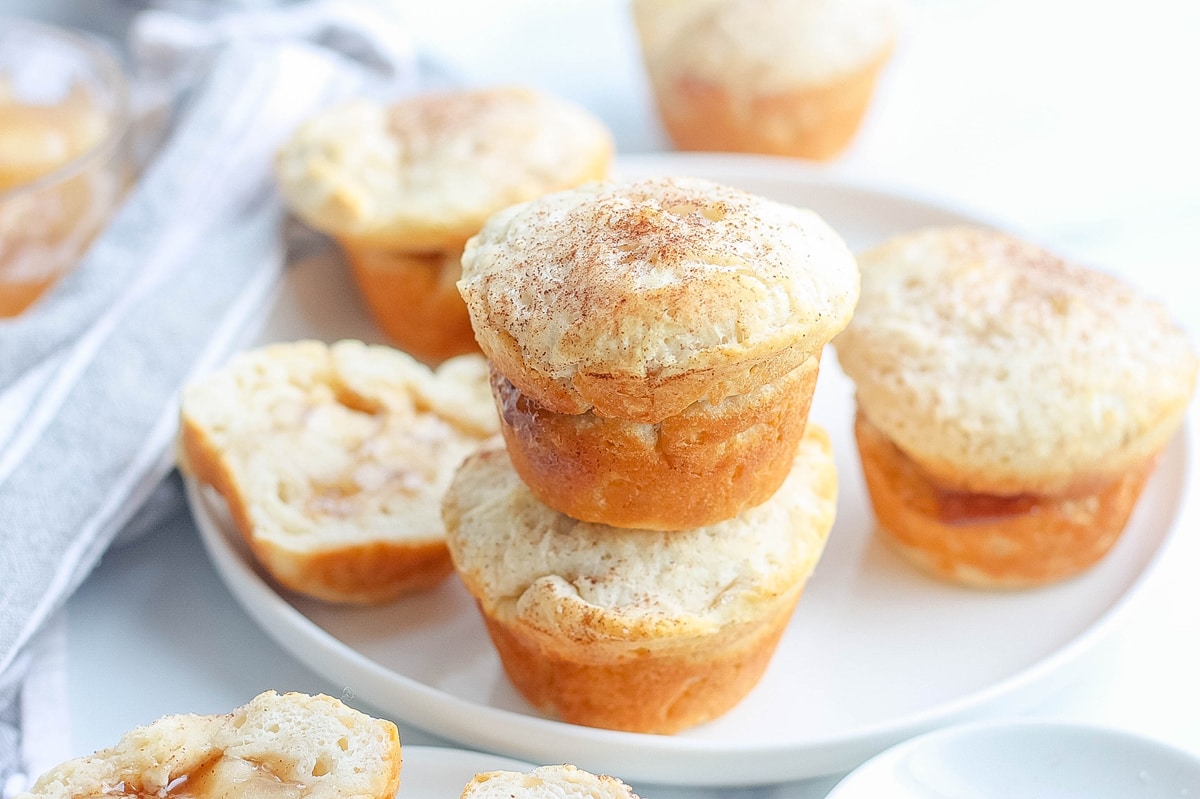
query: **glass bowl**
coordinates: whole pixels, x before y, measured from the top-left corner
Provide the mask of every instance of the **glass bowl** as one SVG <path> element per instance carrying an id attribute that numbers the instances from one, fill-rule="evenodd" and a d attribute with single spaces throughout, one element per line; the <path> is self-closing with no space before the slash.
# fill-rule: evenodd
<path id="1" fill-rule="evenodd" d="M 129 181 L 130 163 L 128 155 L 129 108 L 126 80 L 116 57 L 102 44 L 80 34 L 32 21 L 0 17 L 0 317 L 15 317 L 35 302 L 45 291 L 76 264 L 118 204 Z"/>

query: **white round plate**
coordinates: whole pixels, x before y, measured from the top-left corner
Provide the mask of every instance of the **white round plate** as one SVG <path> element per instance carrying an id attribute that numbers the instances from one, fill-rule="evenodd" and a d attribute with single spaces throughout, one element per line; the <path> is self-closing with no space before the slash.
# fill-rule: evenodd
<path id="1" fill-rule="evenodd" d="M 190 502 L 212 562 L 238 601 L 278 642 L 329 680 L 404 721 L 456 742 L 537 762 L 569 763 L 630 781 L 682 785 L 762 784 L 846 772 L 889 746 L 935 727 L 991 712 L 1027 709 L 1060 685 L 1069 666 L 1111 629 L 1120 609 L 1146 580 L 1171 531 L 1187 473 L 1186 439 L 1180 434 L 1167 449 L 1121 541 L 1100 564 L 1075 580 L 1036 590 L 1002 593 L 969 590 L 935 582 L 916 572 L 876 540 L 852 436 L 853 390 L 832 356 L 824 359 L 811 417 L 831 433 L 840 475 L 838 518 L 827 548 L 769 668 L 756 689 L 725 717 L 672 737 L 634 734 L 570 725 L 546 718 L 518 697 L 506 678 L 471 600 L 455 578 L 436 590 L 379 608 L 336 608 L 278 590 L 258 569 L 215 495 L 189 484 Z M 896 194 L 840 184 L 793 163 L 747 157 L 661 156 L 621 161 L 620 174 L 674 173 L 703 176 L 817 210 L 857 249 L 921 225 L 978 221 L 954 212 Z M 327 259 L 293 265 L 262 339 L 377 337 L 341 268 Z"/>
<path id="2" fill-rule="evenodd" d="M 1062 799 L 1070 796 L 1091 799 L 1174 799 L 1200 795 L 1200 759 L 1184 751 L 1131 733 L 1109 728 L 1029 719 L 968 723 L 929 733 L 893 747 L 868 761 L 839 782 L 825 799 L 925 799 L 1011 797 L 1026 799 Z"/>
<path id="3" fill-rule="evenodd" d="M 533 764 L 486 753 L 445 747 L 404 745 L 402 752 L 401 787 L 397 795 L 403 799 L 456 799 L 476 774 L 490 771 L 501 770 L 524 772 L 533 768 Z"/>

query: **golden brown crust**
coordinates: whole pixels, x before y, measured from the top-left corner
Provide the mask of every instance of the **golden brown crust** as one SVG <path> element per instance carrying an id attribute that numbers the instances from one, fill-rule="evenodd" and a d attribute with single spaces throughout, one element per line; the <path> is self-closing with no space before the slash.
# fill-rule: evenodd
<path id="1" fill-rule="evenodd" d="M 700 402 L 654 425 L 583 414 L 561 414 L 548 410 L 520 392 L 493 367 L 492 387 L 501 419 L 501 428 L 514 467 L 539 501 L 574 518 L 619 527 L 674 531 L 703 526 L 727 519 L 770 498 L 786 478 L 804 431 L 819 369 L 819 358 L 809 358 L 801 367 L 747 395 L 728 398 L 716 404 Z"/>
<path id="2" fill-rule="evenodd" d="M 719 402 L 728 397 L 747 394 L 794 371 L 813 356 L 809 350 L 791 349 L 775 354 L 727 360 L 720 364 L 676 374 L 657 373 L 642 375 L 603 371 L 603 367 L 577 371 L 569 381 L 548 375 L 525 357 L 515 339 L 498 329 L 476 328 L 477 339 L 486 350 L 494 367 L 550 411 L 569 415 L 590 412 L 600 416 L 650 424 L 658 423 L 699 402 Z"/>
<path id="3" fill-rule="evenodd" d="M 728 635 L 696 649 L 653 652 L 647 650 L 582 660 L 580 647 L 566 645 L 520 621 L 505 623 L 483 613 L 485 624 L 508 676 L 519 691 L 533 705 L 572 724 L 643 733 L 672 734 L 719 717 L 740 702 L 760 680 L 789 621 L 801 591 L 800 587 L 780 598 L 775 610 L 741 635 Z"/>
<path id="4" fill-rule="evenodd" d="M 454 570 L 443 540 L 365 543 L 341 548 L 336 551 L 315 553 L 298 559 L 294 552 L 269 541 L 255 540 L 252 545 L 256 558 L 270 566 L 272 576 L 289 589 L 332 602 L 355 604 L 377 604 L 387 602 L 401 596 L 434 588 Z"/>
<path id="5" fill-rule="evenodd" d="M 470 319 L 456 285 L 460 272 L 462 243 L 447 250 L 427 253 L 402 251 L 363 244 L 342 236 L 339 241 L 346 256 L 356 284 L 373 320 L 393 344 L 426 363 L 435 364 L 454 356 L 479 351 Z"/>
<path id="6" fill-rule="evenodd" d="M 853 139 L 871 102 L 878 76 L 890 57 L 890 48 L 873 60 L 850 72 L 832 79 L 827 83 L 783 91 L 745 95 L 733 88 L 692 76 L 682 75 L 654 85 L 656 101 L 666 130 L 677 148 L 687 150 L 747 152 L 822 160 L 830 160 L 841 154 Z"/>
<path id="7" fill-rule="evenodd" d="M 1067 495 L 1050 496 L 1025 494 L 1007 496 L 971 494 L 941 488 L 859 412 L 854 426 L 865 480 L 883 538 L 921 568 L 941 578 L 971 586 L 1017 588 L 1053 582 L 1078 574 L 1102 559 L 1122 533 L 1155 461 L 1145 461 L 1113 482 Z"/>

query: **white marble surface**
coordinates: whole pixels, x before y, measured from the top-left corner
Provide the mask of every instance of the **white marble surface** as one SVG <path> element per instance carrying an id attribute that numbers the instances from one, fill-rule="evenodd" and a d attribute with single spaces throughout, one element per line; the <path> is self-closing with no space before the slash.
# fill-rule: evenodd
<path id="1" fill-rule="evenodd" d="M 1088 263 L 1125 274 L 1167 305 L 1197 339 L 1200 335 L 1200 162 L 1195 148 L 1200 139 L 1200 5 L 1192 0 L 1149 0 L 1138 4 L 1069 0 L 914 0 L 905 34 L 862 132 L 848 153 L 822 170 L 849 180 L 890 187 L 972 209 Z M 110 744 L 121 732 L 166 712 L 222 712 L 268 686 L 340 692 L 272 643 L 236 605 L 210 566 L 194 534 L 179 526 L 109 554 L 67 608 L 71 755 Z M 667 149 L 651 107 L 624 4 L 618 0 L 522 0 L 508 4 L 447 0 L 395 8 L 464 82 L 530 82 L 587 104 L 612 126 L 622 153 Z M 1172 557 L 1128 610 L 1118 629 L 1089 655 L 1073 687 L 1036 711 L 1048 717 L 1106 724 L 1157 738 L 1200 754 L 1200 649 L 1200 589 L 1193 566 L 1200 561 L 1200 485 L 1193 475 Z M 837 777 L 821 780 L 745 790 L 700 791 L 637 785 L 645 798 L 679 796 L 823 797 Z M 131 4 L 80 0 L 62 13 L 104 31 L 119 31 Z M 9 0 L 2 10 L 42 14 L 50 7 L 34 0 Z M 1194 403 L 1188 420 L 1190 448 L 1196 452 L 1200 416 Z M 438 742 L 419 731 L 403 728 L 409 744 Z"/>

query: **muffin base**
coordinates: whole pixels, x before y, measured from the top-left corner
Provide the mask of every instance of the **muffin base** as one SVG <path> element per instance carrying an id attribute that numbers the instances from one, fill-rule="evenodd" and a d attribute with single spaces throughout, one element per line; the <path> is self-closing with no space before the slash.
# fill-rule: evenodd
<path id="1" fill-rule="evenodd" d="M 890 56 L 890 48 L 871 62 L 829 83 L 773 93 L 746 94 L 722 85 L 686 75 L 654 83 L 654 91 L 660 115 L 668 134 L 677 147 L 684 150 L 746 152 L 797 157 L 823 161 L 833 159 L 846 149 L 858 130 L 872 99 L 879 74 Z"/>
<path id="2" fill-rule="evenodd" d="M 805 429 L 819 369 L 819 357 L 811 357 L 795 370 L 747 395 L 732 397 L 714 405 L 701 402 L 655 425 L 601 417 L 592 413 L 560 414 L 548 410 L 518 390 L 493 368 L 491 386 L 501 416 L 501 429 L 515 469 L 539 501 L 576 519 L 618 527 L 658 530 L 683 530 L 721 522 L 769 499 L 787 477 Z"/>
<path id="3" fill-rule="evenodd" d="M 572 724 L 639 733 L 673 734 L 721 716 L 742 701 L 759 682 L 790 619 L 802 591 L 802 586 L 780 599 L 773 613 L 738 635 L 716 634 L 713 641 L 695 640 L 689 648 L 659 650 L 628 644 L 619 656 L 606 647 L 556 642 L 533 628 L 507 623 L 480 612 L 509 679 L 526 700 L 541 710 Z"/>
<path id="4" fill-rule="evenodd" d="M 432 252 L 410 252 L 366 244 L 342 237 L 339 241 L 347 258 L 354 281 L 374 322 L 394 345 L 428 364 L 435 365 L 453 356 L 479 351 L 468 313 L 456 285 L 461 272 L 462 245 Z"/>
<path id="5" fill-rule="evenodd" d="M 1005 496 L 944 490 L 935 484 L 911 460 L 859 413 L 854 426 L 864 476 L 882 538 L 920 569 L 948 581 L 980 588 L 1024 588 L 1055 582 L 1083 572 L 1103 558 L 1122 534 L 1155 460 L 1144 461 L 1118 479 L 1095 488 L 1070 495 L 1019 494 Z"/>

